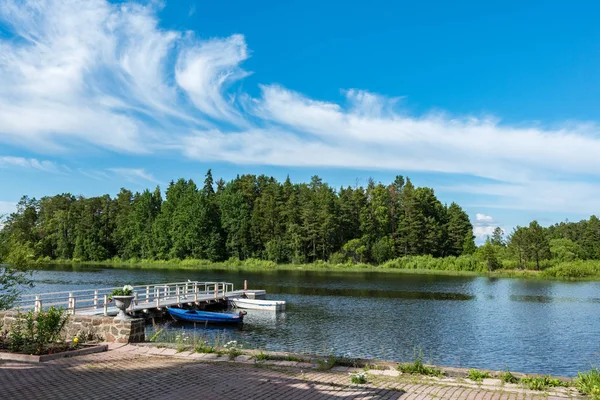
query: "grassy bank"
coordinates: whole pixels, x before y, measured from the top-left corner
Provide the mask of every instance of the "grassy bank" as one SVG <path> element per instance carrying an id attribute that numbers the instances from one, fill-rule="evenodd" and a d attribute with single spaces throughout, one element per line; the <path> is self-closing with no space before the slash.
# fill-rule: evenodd
<path id="1" fill-rule="evenodd" d="M 429 256 L 412 256 L 391 260 L 379 265 L 356 263 L 339 264 L 324 262 L 317 262 L 306 264 L 277 264 L 272 261 L 253 259 L 241 260 L 233 258 L 223 262 L 212 262 L 208 260 L 189 259 L 181 260 L 177 259 L 165 260 L 136 259 L 124 260 L 117 258 L 101 261 L 58 260 L 42 259 L 37 262 L 42 263 L 76 265 L 99 265 L 112 268 L 191 270 L 213 269 L 211 270 L 236 270 L 267 271 L 284 270 L 364 272 L 369 271 L 391 273 L 430 274 L 460 276 L 480 276 L 504 278 L 544 279 L 555 280 L 600 280 L 600 261 L 591 260 L 585 261 L 555 262 L 545 262 L 543 270 L 522 270 L 514 268 L 514 263 L 510 261 L 503 261 L 503 268 L 493 271 L 488 271 L 484 262 L 473 256 L 468 256 L 437 258 Z"/>

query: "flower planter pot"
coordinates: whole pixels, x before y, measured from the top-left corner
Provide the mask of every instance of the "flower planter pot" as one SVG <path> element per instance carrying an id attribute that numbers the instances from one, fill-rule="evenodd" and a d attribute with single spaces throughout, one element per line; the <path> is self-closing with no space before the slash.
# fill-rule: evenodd
<path id="1" fill-rule="evenodd" d="M 131 303 L 135 296 L 114 296 L 111 298 L 115 301 L 115 305 L 119 310 L 119 312 L 115 318 L 117 320 L 126 320 L 133 319 L 124 312 L 129 307 Z"/>

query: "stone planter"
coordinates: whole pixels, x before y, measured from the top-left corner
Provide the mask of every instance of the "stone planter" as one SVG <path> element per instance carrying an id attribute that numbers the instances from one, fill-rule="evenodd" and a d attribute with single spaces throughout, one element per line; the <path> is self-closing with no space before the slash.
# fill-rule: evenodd
<path id="1" fill-rule="evenodd" d="M 124 312 L 129 307 L 131 303 L 135 296 L 130 296 L 112 296 L 113 301 L 115 302 L 115 306 L 119 309 L 119 313 L 115 318 L 115 320 L 126 320 L 133 319 Z"/>
<path id="2" fill-rule="evenodd" d="M 7 360 L 25 362 L 34 362 L 36 363 L 48 361 L 60 358 L 72 357 L 82 355 L 90 354 L 107 351 L 108 349 L 108 345 L 82 345 L 82 348 L 64 351 L 52 354 L 36 355 L 32 355 L 16 353 L 0 352 L 0 360 Z"/>

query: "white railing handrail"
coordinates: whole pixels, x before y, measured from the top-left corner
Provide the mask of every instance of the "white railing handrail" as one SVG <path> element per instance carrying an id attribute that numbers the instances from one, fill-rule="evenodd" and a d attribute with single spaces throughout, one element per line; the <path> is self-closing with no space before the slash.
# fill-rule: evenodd
<path id="1" fill-rule="evenodd" d="M 184 282 L 171 282 L 132 286 L 136 302 L 141 302 L 145 304 L 155 303 L 158 308 L 162 300 L 171 300 L 176 299 L 179 304 L 182 297 L 189 303 L 188 295 L 192 295 L 196 301 L 199 295 L 212 295 L 216 298 L 219 293 L 225 296 L 227 292 L 235 291 L 233 283 L 212 281 L 206 282 L 188 280 Z M 110 288 L 88 289 L 81 289 L 69 291 L 42 293 L 37 294 L 33 293 L 22 295 L 15 303 L 15 309 L 23 308 L 27 309 L 32 308 L 37 311 L 45 307 L 66 305 L 68 310 L 73 313 L 78 309 L 97 309 L 103 307 L 106 316 L 110 293 L 114 290 L 122 287 L 112 287 Z"/>
<path id="2" fill-rule="evenodd" d="M 204 285 L 221 284 L 231 284 L 230 282 L 214 281 L 185 281 L 181 282 L 163 283 L 159 283 L 144 285 L 138 285 L 132 286 L 134 290 L 137 288 L 144 288 L 144 289 L 148 286 L 165 286 L 187 284 L 191 284 L 195 283 Z M 121 285 L 116 287 L 103 288 L 93 289 L 82 289 L 66 291 L 56 292 L 52 292 L 42 293 L 45 295 L 53 295 L 75 293 L 91 291 L 96 291 L 94 290 L 103 291 L 111 291 L 115 289 L 119 289 L 123 287 Z M 21 295 L 21 298 L 29 296 L 34 297 L 39 294 L 30 293 Z"/>

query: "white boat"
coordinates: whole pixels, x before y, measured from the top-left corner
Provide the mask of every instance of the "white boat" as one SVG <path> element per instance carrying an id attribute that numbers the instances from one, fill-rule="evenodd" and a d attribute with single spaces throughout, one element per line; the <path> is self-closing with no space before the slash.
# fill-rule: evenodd
<path id="1" fill-rule="evenodd" d="M 248 309 L 263 310 L 276 311 L 285 310 L 286 301 L 259 300 L 255 299 L 239 298 L 231 298 L 229 300 L 232 306 L 237 308 Z"/>

